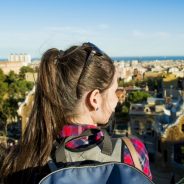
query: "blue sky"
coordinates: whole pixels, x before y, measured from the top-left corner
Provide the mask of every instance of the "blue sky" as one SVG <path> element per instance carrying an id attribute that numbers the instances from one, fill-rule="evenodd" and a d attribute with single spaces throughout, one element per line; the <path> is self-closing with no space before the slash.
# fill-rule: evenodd
<path id="1" fill-rule="evenodd" d="M 7 58 L 10 53 L 28 53 L 35 57 L 40 57 L 43 52 L 47 49 L 53 47 L 61 49 L 65 49 L 74 44 L 80 44 L 87 41 L 95 43 L 110 56 L 161 56 L 184 55 L 184 0 L 91 0 L 32 0 L 28 1 L 22 0 L 1 0 L 0 3 L 0 58 Z"/>

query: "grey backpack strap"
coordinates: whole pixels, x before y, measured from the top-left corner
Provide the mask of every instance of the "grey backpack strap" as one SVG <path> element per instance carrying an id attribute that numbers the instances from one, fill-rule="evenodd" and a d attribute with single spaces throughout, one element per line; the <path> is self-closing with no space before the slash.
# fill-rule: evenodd
<path id="1" fill-rule="evenodd" d="M 129 150 L 130 153 L 133 160 L 134 164 L 136 168 L 142 171 L 142 167 L 139 160 L 139 156 L 134 146 L 128 137 L 123 137 L 122 139 L 126 145 Z"/>
<path id="2" fill-rule="evenodd" d="M 102 146 L 101 152 L 106 155 L 110 155 L 108 156 L 112 155 L 113 149 L 112 141 L 109 135 L 105 129 L 100 130 L 103 132 L 104 136 L 104 138 Z"/>
<path id="3" fill-rule="evenodd" d="M 63 162 L 65 163 L 67 160 L 66 161 L 65 148 L 65 143 L 66 139 L 64 139 L 60 144 L 56 150 L 55 153 L 55 157 L 56 163 Z"/>
<path id="4" fill-rule="evenodd" d="M 58 169 L 56 165 L 50 156 L 48 159 L 48 164 L 49 168 L 51 171 L 52 172 L 56 171 Z"/>
<path id="5" fill-rule="evenodd" d="M 72 136 L 68 137 L 60 144 L 55 153 L 56 162 L 65 162 L 67 161 L 65 153 L 65 145 L 69 142 L 73 140 L 74 140 L 87 136 L 91 136 L 96 134 L 102 131 L 104 135 L 102 142 L 100 139 L 101 144 L 99 146 L 101 150 L 101 152 L 107 155 L 111 155 L 113 151 L 113 148 L 110 136 L 108 134 L 105 130 L 95 129 L 88 129 L 78 136 Z M 84 149 L 81 150 L 82 151 L 89 150 L 91 148 L 90 146 L 96 146 L 100 143 L 97 142 Z M 78 148 L 77 152 L 80 152 L 80 148 L 79 150 Z M 74 150 L 73 150 L 74 152 L 76 151 Z"/>

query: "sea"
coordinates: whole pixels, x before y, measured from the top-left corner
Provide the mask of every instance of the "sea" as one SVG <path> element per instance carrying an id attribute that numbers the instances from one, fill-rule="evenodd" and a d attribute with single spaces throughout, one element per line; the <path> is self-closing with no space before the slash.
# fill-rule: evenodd
<path id="1" fill-rule="evenodd" d="M 113 61 L 129 61 L 138 60 L 139 62 L 150 61 L 154 61 L 169 60 L 184 60 L 184 56 L 132 56 L 134 57 L 128 56 L 121 56 L 117 57 L 111 57 Z M 0 58 L 0 62 L 5 61 L 9 60 L 6 58 Z M 32 61 L 41 59 L 39 58 L 33 58 Z"/>
<path id="2" fill-rule="evenodd" d="M 148 61 L 154 61 L 169 60 L 184 60 L 184 56 L 135 56 L 133 57 L 110 57 L 115 61 L 130 61 L 137 60 L 141 62 Z"/>

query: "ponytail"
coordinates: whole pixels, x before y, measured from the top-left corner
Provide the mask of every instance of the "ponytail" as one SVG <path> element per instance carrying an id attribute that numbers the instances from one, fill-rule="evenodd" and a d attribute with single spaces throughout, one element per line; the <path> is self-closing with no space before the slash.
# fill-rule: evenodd
<path id="1" fill-rule="evenodd" d="M 51 152 L 52 148 L 52 144 L 58 133 L 58 132 L 62 127 L 65 122 L 64 114 L 63 109 L 63 104 L 57 87 L 58 85 L 58 65 L 60 51 L 56 49 L 51 49 L 45 52 L 41 60 L 35 92 L 35 97 L 33 106 L 26 128 L 23 136 L 19 143 L 7 156 L 4 160 L 1 170 L 1 176 L 7 176 L 7 175 L 29 167 L 33 167 L 40 166 L 46 164 Z"/>

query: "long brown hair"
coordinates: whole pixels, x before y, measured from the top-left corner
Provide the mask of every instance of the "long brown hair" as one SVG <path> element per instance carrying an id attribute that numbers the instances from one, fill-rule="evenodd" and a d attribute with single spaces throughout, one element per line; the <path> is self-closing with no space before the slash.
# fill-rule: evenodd
<path id="1" fill-rule="evenodd" d="M 28 168 L 45 165 L 52 149 L 52 145 L 58 133 L 58 131 L 62 129 L 63 125 L 67 123 L 65 118 L 68 116 L 74 115 L 77 105 L 80 101 L 81 96 L 87 91 L 91 91 L 95 89 L 99 89 L 102 92 L 108 88 L 112 82 L 115 71 L 115 68 L 111 59 L 106 54 L 98 55 L 94 55 L 91 59 L 90 64 L 86 66 L 85 63 L 91 51 L 90 46 L 73 46 L 64 52 L 54 48 L 47 51 L 43 54 L 40 64 L 36 86 L 34 103 L 28 122 L 27 126 L 22 139 L 16 147 L 5 157 L 1 171 L 1 175 L 4 176 Z"/>

